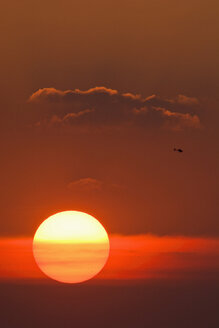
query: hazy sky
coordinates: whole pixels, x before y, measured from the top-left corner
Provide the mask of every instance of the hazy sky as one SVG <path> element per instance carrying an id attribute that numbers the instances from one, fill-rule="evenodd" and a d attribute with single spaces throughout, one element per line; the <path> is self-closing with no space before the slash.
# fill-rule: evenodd
<path id="1" fill-rule="evenodd" d="M 1 6 L 1 105 L 2 127 L 1 192 L 2 204 L 1 208 L 3 220 L 1 228 L 1 235 L 32 235 L 39 223 L 50 214 L 66 209 L 77 209 L 87 211 L 101 218 L 110 233 L 143 233 L 217 236 L 219 232 L 217 199 L 218 167 L 218 67 L 218 8 L 217 1 L 113 1 L 47 1 L 32 2 L 26 1 L 4 1 Z M 49 97 L 42 94 L 37 99 L 27 102 L 31 95 L 43 88 L 53 88 L 57 91 L 73 90 L 71 96 Z M 75 88 L 83 91 L 100 86 L 117 91 L 119 96 L 105 94 L 100 90 L 92 98 L 83 94 L 74 96 Z M 172 152 L 174 146 L 184 148 L 184 154 Z M 136 100 L 122 94 L 140 95 Z M 73 118 L 70 114 L 82 112 L 79 117 Z M 149 100 L 144 99 L 156 94 Z"/>
<path id="2" fill-rule="evenodd" d="M 0 99 L 1 121 L 0 137 L 1 155 L 0 167 L 1 173 L 0 193 L 1 201 L 0 253 L 1 315 L 0 322 L 1 328 L 50 327 L 84 327 L 191 328 L 218 328 L 218 241 L 219 233 L 218 214 L 219 146 L 219 99 L 218 95 L 219 79 L 219 8 L 217 0 L 125 0 L 108 1 L 98 0 L 37 0 L 2 0 L 0 8 Z M 87 284 L 68 287 L 49 282 L 37 268 L 32 252 L 32 238 L 39 224 L 50 215 L 63 210 L 80 210 L 95 216 L 103 224 L 110 236 L 111 250 L 108 263 L 97 279 Z M 173 152 L 174 147 L 184 149 L 183 153 Z"/>

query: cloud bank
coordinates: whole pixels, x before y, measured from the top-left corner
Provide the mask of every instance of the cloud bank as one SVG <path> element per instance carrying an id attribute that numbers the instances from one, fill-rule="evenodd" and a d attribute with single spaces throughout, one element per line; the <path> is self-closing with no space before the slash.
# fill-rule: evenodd
<path id="1" fill-rule="evenodd" d="M 219 270 L 219 239 L 205 238 L 198 238 L 179 236 L 166 236 L 162 237 L 153 235 L 113 235 L 109 235 L 110 243 L 110 255 L 107 263 L 105 267 L 95 279 L 100 280 L 116 280 L 135 281 L 154 278 L 165 278 L 170 279 L 175 278 L 184 279 L 203 278 L 208 279 L 211 277 L 218 278 Z M 0 269 L 0 280 L 5 279 L 46 279 L 35 263 L 32 252 L 32 238 L 11 238 L 9 239 L 0 239 L 1 258 Z"/>
<path id="2" fill-rule="evenodd" d="M 104 87 L 96 87 L 83 91 L 78 89 L 62 91 L 54 88 L 46 88 L 40 89 L 33 93 L 28 99 L 28 103 L 32 105 L 39 114 L 40 118 L 37 122 L 38 126 L 46 125 L 47 126 L 62 125 L 79 126 L 83 125 L 90 126 L 107 126 L 136 125 L 146 127 L 158 127 L 167 128 L 173 130 L 196 129 L 201 128 L 200 117 L 196 114 L 199 101 L 197 98 L 180 95 L 173 99 L 163 99 L 155 95 L 146 98 L 139 94 L 127 93 L 122 93 L 117 90 Z"/>

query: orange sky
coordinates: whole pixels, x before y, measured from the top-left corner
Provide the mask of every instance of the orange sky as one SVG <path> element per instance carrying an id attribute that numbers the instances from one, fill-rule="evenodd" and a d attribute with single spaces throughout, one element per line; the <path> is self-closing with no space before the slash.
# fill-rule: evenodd
<path id="1" fill-rule="evenodd" d="M 0 288 L 1 328 L 55 328 L 66 327 L 143 328 L 214 328 L 219 327 L 218 309 L 219 289 L 219 208 L 218 204 L 219 160 L 219 101 L 218 92 L 219 70 L 219 0 L 91 0 L 1 0 L 0 13 L 0 142 L 1 155 L 0 166 Z M 109 234 L 111 247 L 109 259 L 104 268 L 95 278 L 84 284 L 61 284 L 45 277 L 33 260 L 32 239 L 39 225 L 47 218 L 55 213 L 68 210 L 84 211 L 99 220 Z M 175 152 L 173 148 L 183 148 L 183 153 Z"/>
<path id="2" fill-rule="evenodd" d="M 218 92 L 219 70 L 219 0 L 91 0 L 1 0 L 0 12 L 0 147 L 1 151 L 0 170 L 0 291 L 0 328 L 55 328 L 66 327 L 143 328 L 219 328 L 218 306 L 219 292 L 219 209 L 218 205 L 219 159 L 219 101 Z M 35 263 L 32 250 L 32 239 L 40 224 L 51 215 L 66 210 L 82 211 L 92 215 L 102 223 L 109 235 L 111 247 L 109 259 L 102 271 L 93 279 L 81 284 L 60 284 L 46 277 Z M 174 152 L 173 148 L 183 148 L 183 153 Z"/>
<path id="3" fill-rule="evenodd" d="M 106 2 L 98 0 L 62 1 L 41 0 L 34 4 L 27 0 L 19 1 L 3 1 L 1 8 L 1 59 L 0 63 L 1 121 L 0 135 L 1 153 L 0 169 L 2 174 L 0 191 L 1 201 L 1 217 L 0 238 L 23 236 L 33 236 L 40 223 L 50 215 L 63 210 L 79 210 L 92 214 L 100 220 L 110 234 L 129 235 L 181 236 L 191 238 L 217 239 L 219 235 L 218 213 L 219 144 L 218 115 L 218 32 L 217 1 L 194 0 L 179 2 L 172 0 L 165 1 L 123 0 Z M 184 148 L 182 154 L 173 151 L 174 147 Z"/>

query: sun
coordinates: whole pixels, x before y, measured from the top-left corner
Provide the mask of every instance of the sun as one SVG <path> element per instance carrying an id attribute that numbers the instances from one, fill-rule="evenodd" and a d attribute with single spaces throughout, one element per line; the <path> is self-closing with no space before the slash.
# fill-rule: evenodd
<path id="1" fill-rule="evenodd" d="M 42 271 L 49 277 L 60 282 L 67 283 L 79 283 L 90 279 L 97 275 L 103 268 L 109 256 L 109 239 L 106 231 L 99 221 L 90 215 L 83 212 L 75 211 L 63 211 L 55 214 L 46 219 L 38 228 L 34 236 L 33 243 L 33 253 L 37 264 Z"/>

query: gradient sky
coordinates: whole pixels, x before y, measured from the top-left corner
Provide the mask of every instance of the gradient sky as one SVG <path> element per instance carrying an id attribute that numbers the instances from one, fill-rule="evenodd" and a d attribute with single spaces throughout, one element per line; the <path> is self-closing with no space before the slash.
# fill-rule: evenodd
<path id="1" fill-rule="evenodd" d="M 44 1 L 33 4 L 28 1 L 16 2 L 3 2 L 1 8 L 1 78 L 2 152 L 1 169 L 2 173 L 1 190 L 2 204 L 1 208 L 3 220 L 1 230 L 2 235 L 32 235 L 41 219 L 60 210 L 74 208 L 87 211 L 102 219 L 110 233 L 145 233 L 219 236 L 217 197 L 218 163 L 218 57 L 218 26 L 216 1 L 138 1 L 105 2 L 99 1 Z M 65 91 L 79 89 L 85 91 L 99 86 L 115 90 L 120 94 L 128 93 L 141 95 L 142 99 L 156 95 L 149 105 L 198 117 L 200 124 L 182 123 L 180 128 L 179 119 L 170 118 L 169 123 L 156 114 L 147 115 L 143 113 L 125 117 L 122 100 L 102 102 L 101 97 L 88 100 L 81 96 L 79 107 L 73 97 L 62 104 L 39 99 L 38 105 L 28 102 L 29 97 L 39 89 L 48 88 Z M 63 124 L 51 124 L 48 118 L 57 115 L 63 119 L 65 114 L 97 108 L 100 114 L 76 123 L 69 119 Z M 100 188 L 87 187 L 86 191 L 76 182 L 82 179 L 94 179 L 100 184 Z M 127 101 L 126 107 L 131 111 L 145 106 Z M 184 154 L 172 153 L 173 146 L 184 148 Z M 41 127 L 34 126 L 41 121 Z M 67 188 L 73 183 L 74 188 Z"/>
<path id="2" fill-rule="evenodd" d="M 30 248 L 21 247 L 19 254 L 28 275 L 21 269 L 15 274 L 16 244 L 18 240 L 31 240 L 39 224 L 50 215 L 63 210 L 75 210 L 84 211 L 98 218 L 112 237 L 113 243 L 117 240 L 117 251 L 102 276 L 104 281 L 111 278 L 121 280 L 130 274 L 132 279 L 141 278 L 141 264 L 128 255 L 130 250 L 145 260 L 148 235 L 158 247 L 150 268 L 144 265 L 143 279 L 147 278 L 147 270 L 154 273 L 151 277 L 175 276 L 176 271 L 185 269 L 186 277 L 205 277 L 204 287 L 210 275 L 218 278 L 218 247 L 219 229 L 218 218 L 219 134 L 218 126 L 219 114 L 219 39 L 218 0 L 165 1 L 159 0 L 76 1 L 72 0 L 5 1 L 1 2 L 0 56 L 1 152 L 0 168 L 2 173 L 0 186 L 1 210 L 0 244 L 3 245 L 0 278 L 38 278 L 36 271 L 30 264 Z M 206 325 L 208 312 L 205 320 L 191 322 L 191 327 L 216 328 L 213 312 L 211 325 Z M 174 248 L 180 241 L 185 247 L 182 258 Z M 139 235 L 147 239 L 140 250 L 135 242 Z M 171 240 L 172 245 L 165 256 L 159 256 L 162 249 Z M 162 327 L 175 328 L 177 321 L 164 321 Z M 130 262 L 130 272 L 124 272 L 121 265 Z M 14 287 L 4 284 L 5 296 Z M 142 319 L 136 327 L 145 327 L 146 321 Z M 183 153 L 173 152 L 174 147 L 183 148 Z M 21 318 L 16 328 L 26 327 Z M 187 324 L 177 327 L 190 327 L 188 322 L 192 317 L 188 316 Z M 130 327 L 125 323 L 118 326 Z M 154 327 L 161 327 L 158 321 Z M 197 300 L 197 287 L 194 291 Z M 178 308 L 179 319 L 182 314 Z M 177 282 L 178 289 L 183 287 Z M 205 290 L 203 295 L 210 296 Z"/>

